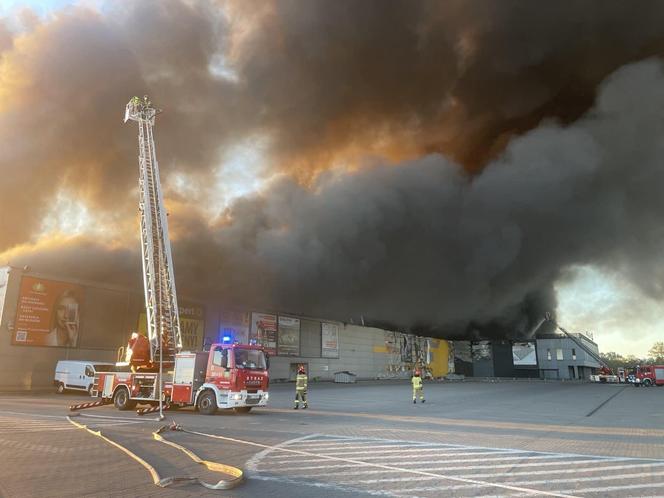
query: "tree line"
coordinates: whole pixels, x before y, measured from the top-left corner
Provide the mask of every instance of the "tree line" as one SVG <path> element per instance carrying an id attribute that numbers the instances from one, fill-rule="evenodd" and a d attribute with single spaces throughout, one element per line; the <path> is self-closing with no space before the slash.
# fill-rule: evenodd
<path id="1" fill-rule="evenodd" d="M 655 342 L 648 352 L 648 356 L 645 358 L 641 358 L 634 355 L 628 355 L 624 356 L 618 353 L 614 352 L 600 353 L 601 358 L 613 369 L 620 368 L 633 368 L 637 365 L 654 364 L 664 364 L 664 342 Z"/>

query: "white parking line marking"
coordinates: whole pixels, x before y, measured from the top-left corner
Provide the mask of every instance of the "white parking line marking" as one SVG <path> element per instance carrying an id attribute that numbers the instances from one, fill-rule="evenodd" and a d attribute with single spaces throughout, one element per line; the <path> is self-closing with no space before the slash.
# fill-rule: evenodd
<path id="1" fill-rule="evenodd" d="M 485 458 L 463 459 L 454 462 L 455 464 L 459 464 L 471 462 L 502 461 L 516 460 L 555 459 L 570 458 L 565 455 L 548 455 L 526 456 L 520 455 L 516 456 L 493 458 Z M 420 460 L 418 457 L 417 461 L 407 462 L 401 462 L 401 465 L 412 465 L 417 466 L 443 463 L 441 459 L 431 460 Z M 389 457 L 363 457 L 363 461 L 370 460 L 392 460 L 399 459 L 399 456 L 391 456 Z M 551 465 L 560 465 L 579 462 L 573 460 L 569 462 L 552 462 Z M 312 461 L 310 459 L 292 463 L 304 463 Z M 504 466 L 516 466 L 519 464 L 510 464 L 508 465 L 501 465 Z M 489 468 L 492 466 L 483 466 L 483 468 Z M 306 467 L 297 467 L 300 469 L 305 469 Z M 468 467 L 456 467 L 459 468 L 470 468 Z M 319 468 L 325 468 L 325 466 L 320 466 Z M 307 467 L 310 469 L 315 467 Z M 597 462 L 601 462 L 599 459 Z"/>
<path id="2" fill-rule="evenodd" d="M 566 462 L 547 462 L 525 463 L 513 463 L 489 465 L 453 466 L 444 466 L 425 469 L 429 471 L 473 470 L 480 469 L 503 468 L 526 467 L 560 466 L 586 464 L 592 463 L 596 464 L 601 462 L 595 459 L 590 460 L 573 460 Z M 389 470 L 370 470 L 362 471 L 344 472 L 344 475 L 359 475 L 387 473 L 391 471 Z M 325 473 L 317 473 L 302 475 L 298 477 L 319 477 L 329 475 L 326 471 Z M 362 463 L 368 466 L 382 467 L 382 465 L 358 460 L 353 463 Z M 610 461 L 623 461 L 626 459 L 616 458 Z M 403 471 L 410 471 L 415 469 L 400 468 Z M 305 470 L 304 466 L 297 469 Z M 438 460 L 433 463 L 440 463 Z M 325 468 L 323 465 L 318 468 Z"/>
<path id="3" fill-rule="evenodd" d="M 542 475 L 568 473 L 581 473 L 604 472 L 610 470 L 622 470 L 646 467 L 659 467 L 664 466 L 664 462 L 659 463 L 635 463 L 628 465 L 604 466 L 591 467 L 575 469 L 558 469 L 538 471 L 514 472 L 510 472 L 508 476 L 521 476 Z M 471 474 L 474 477 L 481 478 L 502 477 L 506 476 L 504 472 L 499 473 Z"/>
<path id="4" fill-rule="evenodd" d="M 645 472 L 644 473 L 613 475 L 605 475 L 593 477 L 555 479 L 526 481 L 510 481 L 510 484 L 519 485 L 545 485 L 565 483 L 601 481 L 623 479 L 635 479 L 647 477 L 651 477 L 664 476 L 664 472 L 649 473 Z M 452 490 L 467 489 L 471 489 L 477 487 L 477 485 L 456 485 L 443 488 L 437 486 L 431 487 L 422 487 L 410 488 L 402 491 L 407 492 L 434 491 L 440 489 Z M 390 482 L 409 482 L 408 480 L 418 479 L 416 478 L 402 478 L 400 479 L 391 479 Z M 574 489 L 575 492 L 582 491 L 579 489 Z M 664 482 L 658 485 L 664 487 Z M 359 483 L 364 481 L 353 481 Z M 378 482 L 388 482 L 378 480 Z"/>
<path id="5" fill-rule="evenodd" d="M 636 484 L 641 480 L 662 478 L 664 461 L 660 459 L 591 455 L 499 448 L 381 439 L 359 442 L 350 438 L 334 442 L 319 443 L 320 439 L 306 438 L 285 442 L 280 451 L 265 450 L 255 465 L 262 470 L 275 474 L 268 477 L 300 484 L 312 482 L 354 490 L 361 493 L 416 497 L 419 493 L 426 496 L 448 495 L 467 490 L 487 491 L 492 487 L 506 490 L 499 496 L 558 495 L 571 496 L 586 492 L 620 493 L 630 489 L 664 489 L 664 482 Z M 589 483 L 588 489 L 554 489 L 582 483 Z M 514 487 L 521 487 L 527 491 L 515 492 Z M 486 478 L 497 478 L 497 482 L 486 481 Z M 592 484 L 604 486 L 592 489 Z M 296 448 L 303 451 L 287 451 Z M 533 489 L 542 487 L 550 489 Z"/>
<path id="6" fill-rule="evenodd" d="M 611 459 L 616 458 L 611 456 L 593 455 L 564 452 L 552 452 L 533 450 L 512 449 L 501 447 L 496 447 L 476 446 L 442 443 L 436 442 L 436 443 L 420 443 L 433 445 L 440 446 L 441 450 L 448 447 L 450 451 L 462 449 L 473 450 L 502 451 L 507 450 L 517 452 L 536 453 L 544 455 L 547 454 L 553 454 L 558 455 L 563 454 L 571 457 L 586 458 L 591 457 L 601 459 Z M 377 438 L 372 440 L 378 443 L 390 442 L 395 444 L 403 444 L 404 447 L 419 444 L 420 442 L 409 441 L 396 439 L 387 439 Z M 627 460 L 662 462 L 664 460 L 660 458 L 634 457 L 627 457 L 621 456 L 620 458 Z M 337 445 L 341 448 L 347 448 L 342 445 Z M 295 444 L 293 447 L 296 448 Z"/>
<path id="7" fill-rule="evenodd" d="M 530 456 L 522 454 L 518 455 L 498 457 L 494 458 L 472 458 L 458 459 L 452 463 L 459 464 L 473 462 L 500 461 L 514 460 L 553 459 L 572 458 L 566 455 L 540 455 Z M 420 457 L 425 458 L 434 456 L 436 455 L 418 455 L 417 461 L 403 462 L 400 465 L 420 465 L 427 464 L 444 463 L 444 460 L 440 459 L 428 460 L 420 459 Z M 357 457 L 364 461 L 387 460 L 398 460 L 404 457 L 400 455 L 391 455 L 386 457 L 378 456 L 373 456 Z M 312 459 L 282 461 L 275 459 L 270 461 L 276 464 L 287 465 L 312 462 Z M 462 453 L 457 456 L 468 455 L 476 455 L 476 453 Z M 598 459 L 597 462 L 608 461 Z M 485 467 L 490 468 L 490 465 Z"/>
<path id="8" fill-rule="evenodd" d="M 358 489 L 351 487 L 345 487 L 331 482 L 309 481 L 299 481 L 283 476 L 268 476 L 257 474 L 252 474 L 250 478 L 257 480 L 277 482 L 294 485 L 303 485 L 316 488 L 330 489 L 347 493 L 356 493 L 360 492 L 364 494 L 379 496 L 386 496 L 393 497 L 397 495 L 386 491 Z"/>
<path id="9" fill-rule="evenodd" d="M 398 443 L 372 446 L 341 446 L 336 442 L 333 447 L 329 447 L 319 448 L 317 444 L 315 447 L 304 445 L 300 445 L 296 448 L 311 451 L 313 449 L 327 452 L 330 451 L 338 451 L 339 447 L 345 450 L 360 450 L 372 449 L 379 448 L 384 449 L 397 448 L 401 448 Z M 414 444 L 404 445 L 403 448 L 412 448 L 413 451 L 423 448 L 437 447 L 441 450 L 448 451 L 458 450 L 463 448 L 454 448 L 440 447 L 435 443 L 423 443 L 421 444 Z"/>
<path id="10" fill-rule="evenodd" d="M 357 439 L 350 437 L 345 438 L 331 439 L 316 439 L 312 441 L 302 441 L 301 445 L 302 444 L 307 446 L 307 448 L 312 448 L 316 446 L 333 446 L 346 441 L 358 444 L 371 444 L 376 442 L 376 440 L 367 438 Z"/>
<path id="11" fill-rule="evenodd" d="M 377 455 L 399 453 L 415 453 L 418 455 L 435 454 L 439 454 L 445 457 L 453 456 L 474 455 L 482 455 L 505 454 L 511 453 L 512 454 L 520 453 L 525 454 L 533 452 L 521 452 L 513 450 L 494 451 L 492 450 L 473 451 L 469 452 L 467 451 L 454 453 L 457 450 L 461 448 L 426 448 L 414 449 L 409 448 L 402 450 L 386 450 L 364 451 L 352 451 L 348 452 L 342 451 L 330 451 L 322 452 L 319 454 L 330 456 L 371 455 Z M 297 456 L 289 456 L 290 457 L 294 458 Z"/>
<path id="12" fill-rule="evenodd" d="M 206 436 L 228 441 L 247 444 L 254 446 L 262 447 L 268 450 L 289 452 L 331 461 L 340 461 L 358 465 L 362 467 L 373 467 L 384 469 L 382 472 L 392 472 L 410 473 L 420 475 L 437 477 L 443 480 L 473 484 L 490 484 L 495 487 L 512 491 L 518 491 L 543 496 L 556 496 L 566 498 L 574 497 L 572 495 L 565 495 L 553 492 L 538 490 L 522 487 L 512 486 L 508 484 L 498 483 L 488 483 L 471 479 L 448 475 L 436 474 L 420 470 L 403 468 L 375 463 L 365 462 L 360 460 L 346 459 L 338 457 L 326 456 L 322 456 L 297 450 L 286 448 L 287 444 L 282 443 L 279 447 L 266 445 L 249 441 L 245 441 L 224 436 L 206 434 Z M 298 438 L 296 441 L 301 442 L 304 438 Z M 193 434 L 199 434 L 198 432 L 192 431 Z M 329 472 L 323 475 L 329 476 Z M 344 473 L 345 476 L 351 473 Z M 288 476 L 291 478 L 296 476 Z"/>
<path id="13" fill-rule="evenodd" d="M 664 481 L 659 483 L 651 483 L 628 485 L 612 486 L 589 488 L 583 488 L 571 490 L 563 491 L 560 492 L 589 493 L 609 492 L 614 491 L 635 489 L 650 488 L 664 488 Z M 519 494 L 513 496 L 530 496 L 527 494 Z"/>

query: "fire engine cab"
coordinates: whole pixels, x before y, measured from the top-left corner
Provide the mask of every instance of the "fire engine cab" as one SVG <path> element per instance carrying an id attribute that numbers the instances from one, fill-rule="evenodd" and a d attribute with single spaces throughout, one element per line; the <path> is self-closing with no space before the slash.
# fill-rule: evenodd
<path id="1" fill-rule="evenodd" d="M 636 388 L 642 386 L 647 387 L 655 385 L 659 386 L 664 385 L 664 365 L 647 365 L 643 366 L 637 366 L 635 370 L 633 383 Z"/>
<path id="2" fill-rule="evenodd" d="M 163 373 L 163 384 L 162 399 L 170 408 L 192 406 L 204 414 L 213 414 L 219 409 L 232 409 L 239 413 L 249 412 L 253 406 L 266 406 L 269 396 L 268 359 L 261 346 L 238 344 L 213 344 L 208 352 L 182 352 L 175 354 L 173 369 Z M 131 371 L 127 365 L 126 371 L 99 372 L 96 376 L 92 395 L 103 401 L 112 402 L 119 410 L 130 410 L 140 403 L 154 406 L 159 400 L 159 372 L 141 371 Z M 116 370 L 123 369 L 119 365 Z"/>

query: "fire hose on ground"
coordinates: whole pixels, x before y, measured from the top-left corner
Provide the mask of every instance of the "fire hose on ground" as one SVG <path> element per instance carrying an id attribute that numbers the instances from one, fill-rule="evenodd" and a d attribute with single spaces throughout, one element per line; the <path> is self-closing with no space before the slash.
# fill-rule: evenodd
<path id="1" fill-rule="evenodd" d="M 150 471 L 155 484 L 164 487 L 179 481 L 195 481 L 211 489 L 230 489 L 242 482 L 243 474 L 240 469 L 213 462 L 204 461 L 188 449 L 164 439 L 161 434 L 168 431 L 176 431 L 208 438 L 218 439 L 233 443 L 241 444 L 303 456 L 316 458 L 332 462 L 341 462 L 345 463 L 397 472 L 405 472 L 416 475 L 437 478 L 467 484 L 473 484 L 520 492 L 527 495 L 544 496 L 553 496 L 561 498 L 577 498 L 577 496 L 537 489 L 533 489 L 512 485 L 508 483 L 496 483 L 458 476 L 447 475 L 414 469 L 363 461 L 358 459 L 327 455 L 323 455 L 305 451 L 264 444 L 230 437 L 187 430 L 174 422 L 170 425 L 163 426 L 157 431 L 153 433 L 153 437 L 157 440 L 173 446 L 183 451 L 194 460 L 205 465 L 211 464 L 215 465 L 215 470 L 238 476 L 231 481 L 221 481 L 216 485 L 211 485 L 203 482 L 196 478 L 170 478 L 160 479 L 158 474 L 153 467 L 139 457 L 120 445 L 103 436 L 99 432 L 91 430 L 82 424 L 78 424 L 67 417 L 73 424 L 101 437 L 105 440 L 123 451 L 139 462 Z M 236 474 L 227 471 L 231 469 L 235 470 Z"/>
<path id="2" fill-rule="evenodd" d="M 197 483 L 209 489 L 216 490 L 226 490 L 234 488 L 244 481 L 244 474 L 241 469 L 228 465 L 202 459 L 195 453 L 187 448 L 171 441 L 166 440 L 162 435 L 164 432 L 174 430 L 181 430 L 180 426 L 175 424 L 164 426 L 152 433 L 153 439 L 173 447 L 183 452 L 196 463 L 203 465 L 210 471 L 222 473 L 232 477 L 229 479 L 221 479 L 215 484 L 208 483 L 196 477 L 183 477 L 175 476 L 162 478 L 154 467 L 127 448 L 105 436 L 101 432 L 90 429 L 87 425 L 76 422 L 68 415 L 67 420 L 76 427 L 84 430 L 91 434 L 100 438 L 123 452 L 146 468 L 150 474 L 154 484 L 160 487 L 166 487 L 176 483 L 189 482 Z"/>

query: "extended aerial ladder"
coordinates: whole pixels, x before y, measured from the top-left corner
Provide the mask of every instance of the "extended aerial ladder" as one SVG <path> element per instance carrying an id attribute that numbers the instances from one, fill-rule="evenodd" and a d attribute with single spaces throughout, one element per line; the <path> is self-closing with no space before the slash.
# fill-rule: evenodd
<path id="1" fill-rule="evenodd" d="M 586 352 L 589 356 L 599 363 L 603 368 L 609 370 L 607 371 L 612 371 L 610 367 L 601 357 L 601 356 L 585 345 L 583 343 L 579 338 L 570 333 L 556 322 L 556 321 L 549 312 L 545 312 L 545 320 L 540 322 L 540 326 L 544 321 L 548 321 L 553 323 L 557 329 L 558 329 L 570 339 L 581 349 Z"/>
<path id="2" fill-rule="evenodd" d="M 148 338 L 134 333 L 127 346 L 127 358 L 107 371 L 97 371 L 91 395 L 99 401 L 69 406 L 72 412 L 113 403 L 119 410 L 129 410 L 140 404 L 151 405 L 136 412 L 142 415 L 159 410 L 159 418 L 164 419 L 163 410 L 175 406 L 193 406 L 203 413 L 212 414 L 218 409 L 232 409 L 239 413 L 248 413 L 253 407 L 266 406 L 269 396 L 268 389 L 269 379 L 267 358 L 261 346 L 233 344 L 213 344 L 210 351 L 182 351 L 182 345 L 170 242 L 155 150 L 153 131 L 156 116 L 160 111 L 154 108 L 146 95 L 143 99 L 134 96 L 126 106 L 125 121 L 132 120 L 139 124 L 139 204 L 142 264 L 146 307 Z M 223 370 L 225 375 L 219 375 L 219 369 Z"/>
<path id="3" fill-rule="evenodd" d="M 158 362 L 168 369 L 173 365 L 176 353 L 182 349 L 182 344 L 170 241 L 156 155 L 153 131 L 156 115 L 162 111 L 153 107 L 146 95 L 144 98 L 133 97 L 126 106 L 124 121 L 133 120 L 139 124 L 139 203 L 142 264 L 150 358 L 144 368 L 154 368 Z"/>

